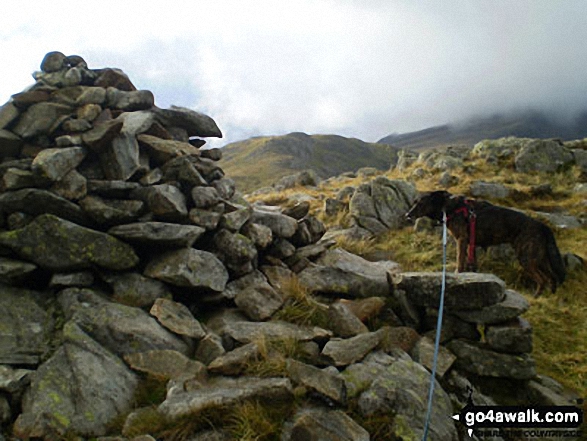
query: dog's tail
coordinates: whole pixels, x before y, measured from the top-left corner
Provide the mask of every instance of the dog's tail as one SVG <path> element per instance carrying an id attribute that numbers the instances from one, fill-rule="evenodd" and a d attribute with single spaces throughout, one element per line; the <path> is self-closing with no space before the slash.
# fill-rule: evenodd
<path id="1" fill-rule="evenodd" d="M 558 247 L 555 240 L 554 235 L 548 226 L 543 225 L 543 231 L 546 241 L 546 248 L 547 256 L 550 266 L 552 277 L 552 285 L 551 283 L 552 292 L 554 293 L 557 287 L 563 284 L 566 277 L 566 268 Z"/>

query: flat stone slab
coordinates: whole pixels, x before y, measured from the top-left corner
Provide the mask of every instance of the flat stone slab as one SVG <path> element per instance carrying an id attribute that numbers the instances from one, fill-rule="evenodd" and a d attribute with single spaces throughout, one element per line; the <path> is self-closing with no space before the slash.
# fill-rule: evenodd
<path id="1" fill-rule="evenodd" d="M 197 226 L 176 224 L 163 222 L 144 222 L 121 225 L 111 228 L 108 233 L 125 241 L 135 244 L 156 245 L 166 247 L 184 247 L 189 248 L 205 231 L 205 229 Z"/>
<path id="2" fill-rule="evenodd" d="M 146 373 L 151 376 L 163 379 L 171 379 L 186 375 L 192 376 L 196 378 L 206 378 L 206 368 L 201 362 L 190 359 L 183 354 L 173 350 L 162 349 L 138 353 L 128 354 L 124 356 L 125 362 L 134 370 Z"/>
<path id="3" fill-rule="evenodd" d="M 450 311 L 461 310 L 475 310 L 496 304 L 504 300 L 505 294 L 505 282 L 492 274 L 468 273 L 446 274 L 445 308 Z M 395 289 L 405 291 L 410 302 L 416 305 L 429 307 L 438 309 L 440 300 L 442 280 L 442 274 L 431 272 L 406 272 L 392 275 L 393 284 Z"/>
<path id="4" fill-rule="evenodd" d="M 518 354 L 514 355 L 495 352 L 487 347 L 480 344 L 476 344 L 462 340 L 453 340 L 445 346 L 457 356 L 455 366 L 465 371 L 482 376 L 517 379 L 522 380 L 533 379 L 536 375 L 536 369 L 534 360 L 530 354 Z"/>
<path id="5" fill-rule="evenodd" d="M 502 323 L 498 325 L 487 326 L 485 330 L 485 338 L 488 344 L 491 348 L 500 352 L 513 353 L 531 353 L 533 345 L 532 332 L 532 328 L 529 322 L 524 319 L 518 317 L 508 322 Z"/>
<path id="6" fill-rule="evenodd" d="M 146 276 L 161 280 L 175 286 L 193 288 L 204 288 L 219 292 L 223 291 L 229 278 L 226 268 L 214 254 L 204 251 L 188 248 L 167 252 L 153 259 L 147 266 L 144 273 Z"/>
<path id="7" fill-rule="evenodd" d="M 352 364 L 361 360 L 381 342 L 382 334 L 378 332 L 372 332 L 363 334 L 347 339 L 331 339 L 324 347 L 321 354 L 328 359 L 336 366 L 346 366 Z"/>
<path id="8" fill-rule="evenodd" d="M 255 343 L 250 343 L 223 354 L 213 360 L 208 364 L 208 368 L 211 373 L 226 375 L 238 375 L 242 373 L 248 364 L 258 358 L 260 354 L 259 346 Z"/>
<path id="9" fill-rule="evenodd" d="M 226 323 L 223 329 L 223 334 L 241 343 L 249 343 L 263 337 L 270 341 L 281 340 L 307 341 L 316 340 L 324 340 L 330 338 L 332 334 L 331 332 L 317 327 L 304 327 L 285 322 L 274 321 L 268 322 L 250 322 L 241 321 Z"/>
<path id="10" fill-rule="evenodd" d="M 244 377 L 237 379 L 224 378 L 214 383 L 210 383 L 192 392 L 178 393 L 167 398 L 158 408 L 161 414 L 168 418 L 174 419 L 186 416 L 195 416 L 206 410 L 220 408 L 238 403 L 248 399 L 261 399 L 269 402 L 280 401 L 289 401 L 293 399 L 292 387 L 289 379 L 279 378 L 265 378 Z"/>
<path id="11" fill-rule="evenodd" d="M 162 325 L 173 332 L 180 335 L 184 335 L 198 340 L 204 337 L 206 334 L 200 323 L 194 318 L 192 314 L 186 306 L 182 304 L 169 299 L 159 298 L 155 302 L 150 311 L 151 315 L 155 316 Z"/>
<path id="12" fill-rule="evenodd" d="M 288 376 L 295 384 L 299 384 L 338 404 L 345 405 L 346 401 L 346 387 L 344 379 L 340 376 L 331 373 L 313 366 L 303 363 L 293 359 L 288 359 L 286 367 Z"/>
<path id="13" fill-rule="evenodd" d="M 294 415 L 291 432 L 285 434 L 282 440 L 287 441 L 310 440 L 331 441 L 368 441 L 371 439 L 368 432 L 351 418 L 342 411 L 338 410 L 312 409 L 303 409 Z"/>
<path id="14" fill-rule="evenodd" d="M 129 269 L 135 266 L 139 260 L 132 247 L 110 235 L 83 227 L 50 214 L 44 214 L 36 218 L 24 228 L 0 233 L 0 244 L 8 247 L 25 259 L 33 262 L 43 268 L 55 271 L 70 271 L 98 266 L 106 269 L 119 270 Z"/>
<path id="15" fill-rule="evenodd" d="M 451 312 L 464 321 L 477 324 L 495 324 L 507 321 L 517 317 L 527 311 L 530 305 L 528 301 L 520 294 L 511 290 L 506 290 L 504 299 L 500 302 L 483 308 L 479 310 L 473 310 L 469 311 L 457 310 Z"/>

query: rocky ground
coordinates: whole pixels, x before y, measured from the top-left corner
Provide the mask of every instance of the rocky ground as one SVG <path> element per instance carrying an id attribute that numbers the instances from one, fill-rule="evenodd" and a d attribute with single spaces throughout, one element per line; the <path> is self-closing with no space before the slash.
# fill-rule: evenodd
<path id="1" fill-rule="evenodd" d="M 33 86 L 0 107 L 0 303 L 0 421 L 6 439 L 179 439 L 202 440 L 247 439 L 319 440 L 420 439 L 423 431 L 441 279 L 440 273 L 405 272 L 392 260 L 369 261 L 334 246 L 323 223 L 309 212 L 310 204 L 300 203 L 287 208 L 247 202 L 217 164 L 222 152 L 203 149 L 206 137 L 222 135 L 210 117 L 184 108 L 159 109 L 150 91 L 138 90 L 119 69 L 89 69 L 81 57 L 54 52 L 46 55 Z M 464 427 L 449 417 L 464 406 L 471 391 L 475 404 L 511 403 L 563 405 L 575 398 L 553 380 L 537 373 L 532 356 L 532 328 L 521 316 L 529 306 L 527 301 L 492 274 L 464 274 L 448 276 L 446 309 L 429 440 L 464 440 Z M 350 211 L 356 221 L 351 234 L 373 235 L 402 225 L 404 213 L 418 193 L 410 183 L 378 178 L 352 191 Z M 238 431 L 233 409 L 250 402 L 274 424 L 268 433 Z M 583 161 L 581 154 L 569 153 L 563 160 Z"/>

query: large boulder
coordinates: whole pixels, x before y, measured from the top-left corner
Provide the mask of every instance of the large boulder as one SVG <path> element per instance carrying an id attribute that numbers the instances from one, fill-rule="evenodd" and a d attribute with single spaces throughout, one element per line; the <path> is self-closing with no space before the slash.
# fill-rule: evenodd
<path id="1" fill-rule="evenodd" d="M 50 214 L 46 214 L 37 217 L 32 222 L 21 229 L 0 233 L 0 244 L 10 248 L 24 259 L 31 261 L 43 268 L 55 271 L 69 271 L 97 266 L 105 269 L 122 270 L 133 268 L 137 264 L 139 259 L 131 247 L 110 235 L 83 227 Z"/>
<path id="2" fill-rule="evenodd" d="M 526 173 L 533 172 L 555 172 L 566 166 L 570 165 L 574 160 L 573 153 L 559 142 L 554 140 L 533 140 L 524 146 L 515 157 L 515 167 L 518 172 Z"/>
<path id="3" fill-rule="evenodd" d="M 25 439 L 32 438 L 55 439 L 63 438 L 69 433 L 75 433 L 82 436 L 92 437 L 105 435 L 110 426 L 116 418 L 130 411 L 138 382 L 138 378 L 122 361 L 91 338 L 75 324 L 71 322 L 64 327 L 63 333 L 65 342 L 36 372 L 32 378 L 30 388 L 24 396 L 22 413 L 17 419 L 14 426 L 14 435 Z"/>
<path id="4" fill-rule="evenodd" d="M 405 181 L 397 180 L 390 180 L 384 177 L 379 177 L 359 187 L 352 196 L 349 207 L 350 214 L 358 225 L 368 230 L 375 235 L 381 234 L 390 229 L 395 229 L 405 225 L 405 215 L 417 196 L 417 191 L 413 185 Z"/>

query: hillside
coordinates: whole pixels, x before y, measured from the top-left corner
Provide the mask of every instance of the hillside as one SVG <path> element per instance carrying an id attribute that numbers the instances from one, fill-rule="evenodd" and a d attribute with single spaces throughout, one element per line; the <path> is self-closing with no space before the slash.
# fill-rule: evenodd
<path id="1" fill-rule="evenodd" d="M 223 158 L 220 164 L 227 174 L 236 181 L 239 189 L 245 192 L 261 187 L 270 185 L 283 176 L 307 169 L 312 169 L 323 179 L 349 171 L 354 171 L 362 167 L 374 167 L 382 170 L 389 169 L 393 147 L 372 143 L 367 143 L 357 139 L 333 135 L 308 135 L 304 133 L 291 133 L 283 136 L 256 137 L 226 145 L 223 149 Z"/>
<path id="2" fill-rule="evenodd" d="M 465 122 L 437 126 L 418 131 L 399 134 L 390 134 L 377 142 L 392 145 L 397 148 L 416 150 L 422 150 L 455 144 L 472 146 L 483 139 L 495 139 L 510 136 L 525 138 L 559 138 L 565 140 L 578 139 L 587 137 L 587 114 L 583 113 L 572 122 L 565 124 L 560 122 L 555 118 L 540 112 L 527 112 L 519 114 L 501 115 L 494 115 L 489 117 L 472 119 Z"/>

